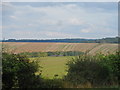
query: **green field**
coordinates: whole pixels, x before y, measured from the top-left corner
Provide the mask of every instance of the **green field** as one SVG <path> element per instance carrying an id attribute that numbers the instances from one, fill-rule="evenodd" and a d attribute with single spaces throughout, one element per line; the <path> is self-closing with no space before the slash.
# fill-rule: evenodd
<path id="1" fill-rule="evenodd" d="M 43 78 L 47 78 L 51 79 L 55 77 L 53 76 L 57 74 L 58 75 L 57 78 L 62 78 L 66 73 L 67 67 L 66 63 L 70 60 L 72 60 L 73 56 L 65 56 L 63 57 L 45 57 L 35 58 L 31 58 L 31 60 L 37 60 L 40 66 L 42 66 L 42 76 Z"/>

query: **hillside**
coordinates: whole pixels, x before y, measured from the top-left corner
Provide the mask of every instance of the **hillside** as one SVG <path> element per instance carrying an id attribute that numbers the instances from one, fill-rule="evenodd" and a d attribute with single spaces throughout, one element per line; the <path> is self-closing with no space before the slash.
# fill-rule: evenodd
<path id="1" fill-rule="evenodd" d="M 24 42 L 3 42 L 3 46 L 8 47 L 10 48 L 8 50 L 14 53 L 30 52 L 47 52 L 51 51 L 49 52 L 64 51 L 74 51 L 89 52 L 91 54 L 97 53 L 99 52 L 106 53 L 110 52 L 108 53 L 114 53 L 117 49 L 118 51 L 118 44 L 101 43 L 40 43 Z"/>
<path id="2" fill-rule="evenodd" d="M 119 43 L 118 40 L 120 38 L 117 37 L 113 37 L 115 38 L 109 38 L 95 39 L 78 39 L 80 38 L 76 39 L 48 39 L 44 40 L 30 39 L 21 39 L 17 40 L 15 39 L 1 40 L 4 42 L 55 42 L 68 43 Z"/>

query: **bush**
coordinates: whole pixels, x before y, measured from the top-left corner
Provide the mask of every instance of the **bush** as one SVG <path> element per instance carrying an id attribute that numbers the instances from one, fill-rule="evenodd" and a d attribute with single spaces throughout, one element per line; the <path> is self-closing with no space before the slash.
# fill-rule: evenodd
<path id="1" fill-rule="evenodd" d="M 3 89 L 7 88 L 11 89 L 9 88 L 30 88 L 37 87 L 38 82 L 39 84 L 41 83 L 41 79 L 40 77 L 35 75 L 35 72 L 39 71 L 38 70 L 38 64 L 35 62 L 30 62 L 30 61 L 27 57 L 19 55 L 4 53 L 3 52 L 2 57 L 3 68 L 2 81 Z M 40 88 L 40 85 L 39 86 Z"/>
<path id="2" fill-rule="evenodd" d="M 120 52 L 116 52 L 115 54 L 111 54 L 104 56 L 106 55 L 103 55 L 101 60 L 100 63 L 102 66 L 105 66 L 109 69 L 110 73 L 110 77 L 109 77 L 111 81 L 108 82 L 113 83 L 118 83 L 120 86 L 119 76 L 120 78 Z"/>
<path id="3" fill-rule="evenodd" d="M 95 56 L 84 55 L 80 55 L 82 56 L 77 57 L 71 61 L 70 61 L 67 63 L 68 67 L 68 73 L 66 77 L 65 76 L 65 80 L 67 80 L 71 82 L 76 85 L 82 84 L 91 83 L 92 86 L 102 86 L 111 85 L 115 83 L 118 84 L 118 78 L 120 74 L 118 68 L 117 63 L 118 65 L 119 58 L 118 54 L 112 55 L 114 54 L 108 55 L 99 54 Z"/>

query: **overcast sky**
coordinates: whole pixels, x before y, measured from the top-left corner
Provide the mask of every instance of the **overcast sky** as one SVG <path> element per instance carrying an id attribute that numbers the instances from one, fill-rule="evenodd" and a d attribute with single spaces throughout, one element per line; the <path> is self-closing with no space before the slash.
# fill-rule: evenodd
<path id="1" fill-rule="evenodd" d="M 65 3 L 54 2 L 50 3 L 45 2 L 31 2 L 33 3 L 27 2 L 9 3 L 5 2 L 7 3 L 3 3 L 2 11 L 3 15 L 3 27 L 1 26 L 3 29 L 3 38 L 10 39 L 10 38 L 21 39 L 44 39 L 63 38 L 94 38 L 113 37 L 118 36 L 118 3 L 108 2 L 107 3 L 103 2 L 82 2 L 72 3 L 74 2 L 68 3 L 63 2 Z"/>

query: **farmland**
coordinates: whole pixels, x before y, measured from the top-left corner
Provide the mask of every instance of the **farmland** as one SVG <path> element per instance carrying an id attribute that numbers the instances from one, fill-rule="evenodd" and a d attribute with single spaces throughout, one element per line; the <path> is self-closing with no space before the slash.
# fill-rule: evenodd
<path id="1" fill-rule="evenodd" d="M 118 48 L 118 44 L 101 43 L 39 43 L 23 42 L 3 42 L 3 46 L 7 47 L 9 52 L 16 53 L 16 54 L 26 52 L 50 52 L 48 51 L 53 52 L 60 52 L 73 51 L 88 52 L 90 54 L 95 54 L 101 52 L 105 54 L 109 52 L 110 53 L 114 53 Z M 42 76 L 43 78 L 47 78 L 51 79 L 54 78 L 54 75 L 57 75 L 57 78 L 61 78 L 66 74 L 66 70 L 67 68 L 66 63 L 74 56 L 65 56 L 57 57 L 47 56 L 45 57 L 41 57 L 29 58 L 32 60 L 37 60 L 40 66 L 42 66 Z"/>
<path id="2" fill-rule="evenodd" d="M 3 45 L 7 51 L 16 54 L 8 54 L 8 56 L 11 55 L 15 55 L 15 58 L 18 53 L 18 58 L 15 59 L 15 60 L 19 60 L 23 62 L 24 60 L 21 60 L 25 58 L 25 63 L 27 61 L 26 57 L 22 56 L 22 53 L 25 52 L 35 54 L 37 51 L 37 54 L 40 54 L 40 56 L 30 57 L 27 56 L 28 60 L 28 64 L 30 64 L 34 66 L 38 64 L 41 67 L 37 67 L 38 71 L 34 72 L 34 73 L 37 78 L 30 78 L 32 81 L 32 79 L 36 81 L 33 81 L 36 83 L 37 81 L 42 80 L 42 83 L 40 82 L 37 83 L 37 85 L 43 85 L 41 86 L 44 87 L 63 87 L 67 88 L 71 86 L 71 87 L 77 87 L 73 85 L 75 84 L 73 83 L 76 82 L 77 81 L 77 84 L 79 87 L 95 87 L 90 81 L 90 86 L 86 86 L 89 84 L 85 83 L 85 86 L 78 82 L 79 81 L 81 80 L 83 82 L 85 81 L 78 76 L 83 74 L 81 74 L 81 73 L 85 74 L 82 76 L 92 77 L 91 74 L 95 76 L 98 75 L 99 78 L 103 80 L 105 79 L 101 77 L 102 74 L 107 76 L 108 78 L 109 74 L 110 73 L 103 73 L 107 70 L 109 70 L 110 69 L 105 67 L 108 63 L 109 65 L 108 60 L 115 61 L 113 60 L 117 60 L 118 57 L 114 57 L 114 55 L 110 55 L 109 57 L 109 53 L 116 53 L 114 52 L 118 50 L 118 44 L 100 43 L 40 43 L 14 42 L 4 42 Z M 89 56 L 86 55 L 88 54 L 84 54 L 81 56 L 64 56 L 60 55 L 56 56 L 50 56 L 46 55 L 41 56 L 41 54 L 50 52 L 54 54 L 55 52 L 55 54 L 59 52 L 67 52 L 69 51 L 75 52 L 74 51 L 86 52 L 90 54 L 93 54 Z M 100 57 L 99 57 L 99 54 L 98 54 L 93 58 L 94 57 L 89 57 L 94 54 L 101 52 L 107 54 L 108 52 L 108 56 L 102 55 L 100 53 Z M 23 67 L 21 63 L 20 64 L 16 62 L 19 66 L 21 71 L 23 72 L 24 68 L 21 67 Z M 25 68 L 25 70 L 29 71 L 30 70 L 34 70 L 30 65 L 31 69 Z M 99 85 L 99 83 L 100 82 L 93 78 L 93 80 L 95 80 Z M 24 72 L 26 74 L 22 76 L 30 75 L 28 73 Z M 102 63 L 104 64 L 100 64 L 102 66 L 98 66 L 99 64 L 98 64 L 99 62 Z M 8 58 L 7 62 L 8 61 L 12 60 Z M 102 61 L 104 60 L 108 61 L 108 62 L 105 62 Z M 31 61 L 36 61 L 35 64 Z M 4 64 L 6 61 L 6 59 L 4 59 Z M 96 62 L 95 62 L 91 60 L 96 60 Z M 77 62 L 72 61 L 70 60 L 74 60 Z M 27 64 L 23 65 L 26 67 Z M 6 53 L 2 53 L 5 55 L 6 55 Z M 99 60 L 99 58 L 101 59 L 101 62 Z M 107 64 L 105 66 L 104 62 Z M 80 84 L 83 86 L 79 86 Z M 72 63 L 68 62 L 71 61 Z M 75 80 L 74 82 L 72 81 L 73 80 Z M 2 44 L 2 43 L 0 44 L 1 46 Z M 21 56 L 21 57 L 19 56 L 20 54 Z M 13 56 L 13 60 L 14 60 L 14 58 Z M 95 74 L 95 75 L 93 74 L 94 72 Z M 15 74 L 18 75 L 20 74 Z M 108 85 L 109 87 L 109 82 Z M 116 85 L 111 85 L 114 86 Z M 78 65 L 77 63 L 78 61 Z M 111 64 L 110 62 L 110 64 L 112 66 Z M 69 80 L 70 78 L 70 82 Z"/>
<path id="3" fill-rule="evenodd" d="M 64 51 L 76 51 L 87 52 L 91 54 L 93 54 L 101 52 L 105 54 L 109 52 L 110 53 L 114 53 L 117 49 L 118 51 L 118 44 L 102 43 L 39 43 L 23 42 L 3 42 L 3 45 L 7 47 L 9 47 L 9 51 L 15 53 L 30 52 L 47 52 L 51 51 L 49 52 Z"/>
<path id="4" fill-rule="evenodd" d="M 48 57 L 34 58 L 29 58 L 32 60 L 37 60 L 39 64 L 42 68 L 41 67 L 42 71 L 42 76 L 43 78 L 47 78 L 51 79 L 54 78 L 54 75 L 58 75 L 57 79 L 58 78 L 62 78 L 66 73 L 67 68 L 66 63 L 74 57 L 70 56 L 65 56 L 63 57 Z"/>

